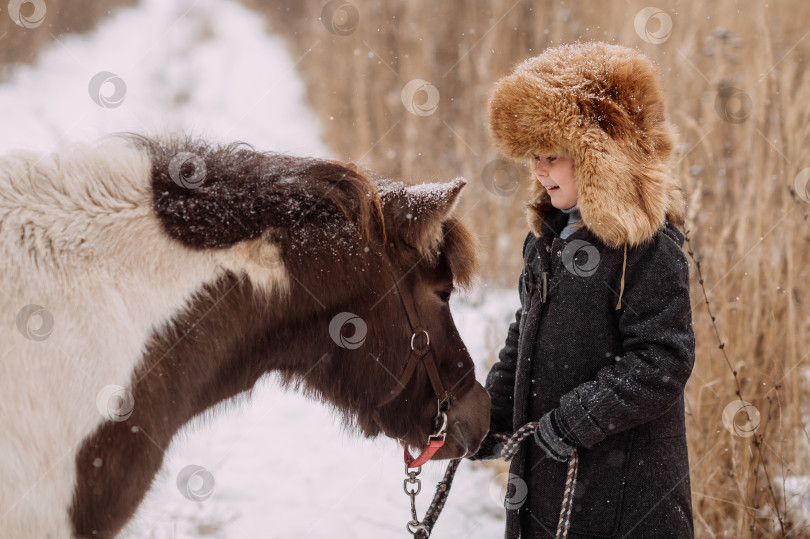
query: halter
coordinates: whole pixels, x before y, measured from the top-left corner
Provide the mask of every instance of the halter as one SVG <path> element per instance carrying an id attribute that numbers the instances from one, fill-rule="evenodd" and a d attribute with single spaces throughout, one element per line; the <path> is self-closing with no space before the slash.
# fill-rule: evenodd
<path id="1" fill-rule="evenodd" d="M 452 393 L 444 388 L 436 364 L 434 356 L 430 348 L 430 338 L 427 330 L 422 327 L 411 296 L 403 294 L 391 266 L 388 269 L 394 282 L 394 286 L 404 308 L 412 334 L 410 341 L 410 353 L 405 368 L 396 385 L 384 400 L 378 404 L 378 408 L 388 403 L 403 391 L 416 369 L 417 362 L 421 361 L 426 370 L 437 400 L 437 414 L 434 420 L 434 431 L 428 438 L 428 447 L 416 457 L 411 457 L 406 442 L 401 442 L 404 452 L 404 458 L 406 465 L 406 469 L 419 467 L 430 459 L 444 444 L 447 431 L 447 416 L 452 400 Z"/>

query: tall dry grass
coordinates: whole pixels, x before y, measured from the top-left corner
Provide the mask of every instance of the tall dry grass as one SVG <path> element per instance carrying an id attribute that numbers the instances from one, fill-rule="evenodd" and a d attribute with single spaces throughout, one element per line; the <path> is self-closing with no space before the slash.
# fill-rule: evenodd
<path id="1" fill-rule="evenodd" d="M 485 133 L 486 104 L 491 84 L 518 62 L 548 46 L 576 40 L 598 39 L 638 47 L 660 63 L 668 94 L 670 115 L 679 129 L 682 143 L 675 162 L 689 200 L 688 245 L 692 266 L 693 324 L 697 339 L 697 363 L 687 388 L 687 422 L 696 535 L 700 537 L 810 537 L 810 494 L 810 408 L 806 398 L 810 364 L 810 203 L 799 173 L 810 166 L 810 78 L 807 67 L 810 56 L 810 3 L 682 0 L 660 6 L 673 23 L 670 36 L 658 45 L 644 41 L 634 27 L 634 17 L 649 4 L 635 0 L 621 2 L 490 0 L 431 2 L 427 0 L 351 0 L 360 17 L 354 30 L 338 36 L 319 20 L 325 0 L 242 1 L 267 17 L 269 29 L 284 36 L 308 89 L 308 97 L 321 121 L 327 141 L 339 156 L 395 176 L 421 181 L 462 175 L 470 180 L 460 210 L 481 238 L 484 284 L 515 286 L 521 262 L 517 253 L 526 230 L 523 206 L 530 172 L 503 167 L 494 173 L 489 165 L 498 158 Z M 113 2 L 54 2 L 47 2 L 54 35 L 93 24 Z M 31 60 L 48 35 L 8 41 L 8 33 L 21 31 L 0 12 L 0 65 Z M 438 109 L 431 115 L 417 116 L 405 110 L 400 93 L 412 79 L 425 79 L 439 90 Z M 345 9 L 337 12 L 333 25 L 352 24 Z M 662 29 L 654 19 L 645 27 L 654 34 Z M 733 414 L 740 400 L 751 405 Z M 419 104 L 428 94 L 414 95 Z"/>
<path id="2" fill-rule="evenodd" d="M 135 5 L 135 0 L 30 0 L 21 4 L 18 11 L 13 2 L 3 2 L 0 11 L 0 81 L 4 81 L 18 63 L 29 63 L 34 62 L 39 51 L 45 46 L 60 40 L 63 34 L 72 33 L 82 33 L 92 30 L 98 22 L 108 16 L 120 7 Z"/>

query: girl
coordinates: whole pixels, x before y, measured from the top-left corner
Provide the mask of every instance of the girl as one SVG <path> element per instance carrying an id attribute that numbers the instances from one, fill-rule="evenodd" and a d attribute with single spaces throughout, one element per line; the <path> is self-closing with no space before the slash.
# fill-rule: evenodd
<path id="1" fill-rule="evenodd" d="M 492 400 L 491 430 L 474 459 L 498 458 L 500 440 L 529 422 L 539 423 L 511 461 L 505 538 L 565 537 L 690 538 L 693 531 L 683 392 L 694 363 L 694 336 L 691 324 L 688 262 L 681 248 L 683 243 L 684 198 L 669 168 L 676 134 L 667 118 L 656 66 L 637 50 L 595 41 L 553 47 L 526 61 L 496 84 L 490 101 L 489 122 L 493 142 L 506 155 L 518 161 L 532 159 L 535 179 L 527 208 L 529 231 L 523 246 L 524 268 L 519 278 L 520 307 L 486 384 Z M 572 498 L 562 508 L 567 481 Z M 568 477 L 570 459 L 576 463 L 576 475 Z"/>

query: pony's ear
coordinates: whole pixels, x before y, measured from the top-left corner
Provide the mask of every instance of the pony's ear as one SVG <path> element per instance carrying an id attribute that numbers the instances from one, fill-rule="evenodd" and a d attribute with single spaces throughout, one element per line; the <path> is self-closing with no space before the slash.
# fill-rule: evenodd
<path id="1" fill-rule="evenodd" d="M 387 236 L 397 238 L 423 253 L 427 253 L 442 241 L 443 237 L 442 225 L 450 216 L 457 203 L 461 191 L 467 182 L 464 178 L 457 178 L 450 182 L 409 185 L 399 182 L 380 181 L 377 185 L 382 203 L 386 226 Z"/>

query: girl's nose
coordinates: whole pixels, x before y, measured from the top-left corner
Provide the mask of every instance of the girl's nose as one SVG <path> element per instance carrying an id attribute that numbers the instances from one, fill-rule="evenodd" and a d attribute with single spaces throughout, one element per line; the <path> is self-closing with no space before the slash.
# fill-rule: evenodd
<path id="1" fill-rule="evenodd" d="M 545 169 L 539 162 L 534 170 L 534 173 L 539 177 L 547 175 L 547 169 Z"/>

